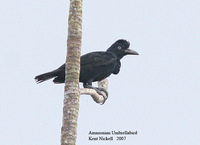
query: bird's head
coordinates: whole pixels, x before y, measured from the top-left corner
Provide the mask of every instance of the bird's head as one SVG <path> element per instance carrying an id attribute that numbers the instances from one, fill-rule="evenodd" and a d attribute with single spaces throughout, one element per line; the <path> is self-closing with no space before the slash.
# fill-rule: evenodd
<path id="1" fill-rule="evenodd" d="M 130 43 L 130 42 L 123 39 L 120 39 L 118 40 L 110 46 L 107 50 L 109 52 L 115 53 L 117 55 L 118 59 L 121 59 L 123 56 L 128 55 L 139 55 L 136 51 L 129 49 Z"/>

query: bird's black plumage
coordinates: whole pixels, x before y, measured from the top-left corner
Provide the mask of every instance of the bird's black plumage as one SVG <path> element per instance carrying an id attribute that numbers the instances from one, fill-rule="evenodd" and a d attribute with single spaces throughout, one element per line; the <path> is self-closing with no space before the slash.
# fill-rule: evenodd
<path id="1" fill-rule="evenodd" d="M 112 74 L 118 74 L 120 70 L 121 64 L 120 59 L 124 57 L 126 55 L 139 55 L 136 51 L 129 49 L 130 43 L 125 40 L 121 39 L 119 40 L 118 40 L 114 43 L 105 51 L 92 52 L 81 56 L 80 75 L 80 80 L 78 81 L 82 82 L 84 87 L 87 88 L 92 88 L 92 82 L 99 81 L 100 81 L 108 77 Z M 56 83 L 64 83 L 65 79 L 65 64 L 64 64 L 57 69 L 50 72 L 39 75 L 35 77 L 35 80 L 39 83 L 40 83 L 49 79 L 54 78 L 53 82 Z"/>

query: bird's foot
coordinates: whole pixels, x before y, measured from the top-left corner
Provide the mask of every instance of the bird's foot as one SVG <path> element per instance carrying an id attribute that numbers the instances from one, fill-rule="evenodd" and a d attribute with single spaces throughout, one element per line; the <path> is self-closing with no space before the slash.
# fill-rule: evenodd
<path id="1" fill-rule="evenodd" d="M 104 101 L 101 103 L 102 106 L 108 98 L 108 92 L 104 88 L 95 88 L 95 90 L 98 94 L 104 97 Z M 104 93 L 100 92 L 103 91 Z M 104 94 L 104 93 L 106 93 Z"/>
<path id="2" fill-rule="evenodd" d="M 104 100 L 101 104 L 102 106 L 104 104 L 108 97 L 108 91 L 107 93 L 106 89 L 103 88 L 93 87 L 91 84 L 85 83 L 83 84 L 84 88 L 88 88 L 93 89 L 100 95 L 103 96 Z"/>
<path id="3" fill-rule="evenodd" d="M 99 91 L 103 91 L 106 95 L 107 97 L 108 95 L 108 93 L 106 89 L 102 88 L 95 88 L 99 90 Z"/>
<path id="4" fill-rule="evenodd" d="M 108 99 L 108 95 L 107 96 L 108 92 L 106 90 L 102 90 L 98 88 L 95 89 L 96 92 L 100 95 L 103 96 L 104 99 L 103 102 L 100 104 L 103 105 L 106 101 Z M 103 92 L 100 91 L 103 91 Z M 103 93 L 103 92 L 105 92 Z M 104 93 L 106 93 L 104 94 Z M 106 95 L 105 94 L 106 94 Z"/>

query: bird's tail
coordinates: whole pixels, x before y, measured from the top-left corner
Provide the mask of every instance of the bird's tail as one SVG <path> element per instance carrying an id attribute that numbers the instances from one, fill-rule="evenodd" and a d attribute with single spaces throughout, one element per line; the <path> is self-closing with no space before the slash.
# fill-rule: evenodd
<path id="1" fill-rule="evenodd" d="M 40 83 L 50 79 L 56 77 L 56 73 L 57 73 L 54 69 L 54 71 L 49 72 L 39 75 L 35 77 L 35 81 L 38 83 Z"/>

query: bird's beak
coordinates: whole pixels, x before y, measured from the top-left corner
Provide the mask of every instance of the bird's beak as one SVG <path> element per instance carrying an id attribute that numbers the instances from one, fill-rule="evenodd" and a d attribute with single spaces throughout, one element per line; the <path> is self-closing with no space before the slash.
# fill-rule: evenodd
<path id="1" fill-rule="evenodd" d="M 131 49 L 126 49 L 125 52 L 126 54 L 131 55 L 138 55 L 140 54 L 135 51 Z"/>

